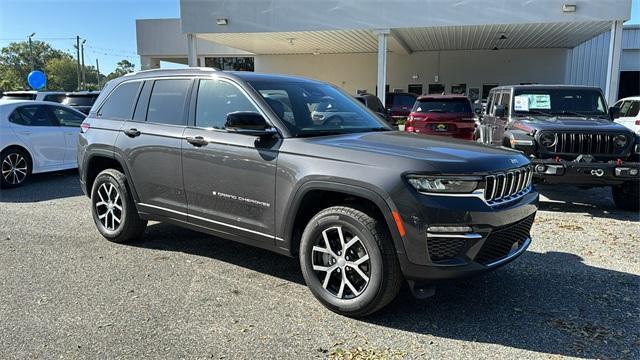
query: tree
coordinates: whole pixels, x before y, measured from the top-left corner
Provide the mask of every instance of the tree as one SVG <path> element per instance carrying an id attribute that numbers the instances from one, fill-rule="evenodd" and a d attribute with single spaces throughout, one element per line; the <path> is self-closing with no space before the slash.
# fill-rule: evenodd
<path id="1" fill-rule="evenodd" d="M 0 50 L 0 80 L 0 87 L 4 90 L 9 90 L 28 89 L 27 76 L 33 69 L 31 61 L 31 51 L 30 53 L 28 42 L 25 41 L 21 42 L 13 42 Z M 46 42 L 36 40 L 32 42 L 33 56 L 33 61 L 36 69 L 45 70 L 47 64 L 52 60 L 63 58 L 72 59 L 71 55 L 62 51 L 53 48 Z"/>
<path id="2" fill-rule="evenodd" d="M 77 89 L 77 63 L 73 59 L 66 57 L 60 57 L 49 61 L 46 65 L 45 73 L 47 74 L 47 88 L 50 90 L 57 90 L 72 91 Z"/>
<path id="3" fill-rule="evenodd" d="M 106 77 L 106 81 L 108 81 L 122 76 L 135 70 L 135 65 L 133 64 L 129 61 L 125 59 L 123 59 L 117 63 L 117 68 Z"/>

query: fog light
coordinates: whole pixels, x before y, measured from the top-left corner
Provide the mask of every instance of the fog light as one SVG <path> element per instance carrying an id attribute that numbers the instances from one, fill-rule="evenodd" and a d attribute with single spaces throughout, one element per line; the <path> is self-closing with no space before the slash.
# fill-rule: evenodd
<path id="1" fill-rule="evenodd" d="M 632 176 L 637 176 L 639 172 L 640 171 L 636 168 L 633 168 L 629 170 L 629 174 Z"/>
<path id="2" fill-rule="evenodd" d="M 464 233 L 471 232 L 472 228 L 468 226 L 430 226 L 432 227 L 428 227 L 427 231 L 429 232 L 440 233 Z"/>
<path id="3" fill-rule="evenodd" d="M 542 164 L 537 164 L 535 168 L 536 172 L 541 173 L 542 173 L 546 170 L 546 166 Z"/>

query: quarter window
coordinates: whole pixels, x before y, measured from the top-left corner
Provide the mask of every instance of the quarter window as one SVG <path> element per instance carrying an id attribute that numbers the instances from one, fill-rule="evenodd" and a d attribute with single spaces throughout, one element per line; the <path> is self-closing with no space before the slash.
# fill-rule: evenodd
<path id="1" fill-rule="evenodd" d="M 21 125 L 28 126 L 58 126 L 52 120 L 47 113 L 46 106 L 25 106 L 18 108 L 13 112 L 9 118 L 10 122 Z"/>
<path id="2" fill-rule="evenodd" d="M 134 105 L 136 101 L 138 92 L 141 82 L 137 81 L 135 82 L 129 82 L 119 85 L 108 97 L 98 112 L 98 116 L 113 119 L 131 120 Z"/>
<path id="3" fill-rule="evenodd" d="M 196 107 L 195 126 L 203 128 L 223 129 L 226 122 L 227 114 L 234 112 L 259 112 L 253 104 L 236 86 L 228 82 L 216 79 L 200 80 L 198 91 Z"/>
<path id="4" fill-rule="evenodd" d="M 53 107 L 52 112 L 54 116 L 58 121 L 61 126 L 72 127 L 79 127 L 84 120 L 84 116 L 82 116 L 76 113 L 63 108 L 57 107 Z"/>
<path id="5" fill-rule="evenodd" d="M 192 80 L 188 79 L 172 79 L 168 80 L 156 80 L 154 84 L 149 102 L 146 121 L 154 123 L 185 126 L 186 122 L 185 111 L 187 96 Z"/>

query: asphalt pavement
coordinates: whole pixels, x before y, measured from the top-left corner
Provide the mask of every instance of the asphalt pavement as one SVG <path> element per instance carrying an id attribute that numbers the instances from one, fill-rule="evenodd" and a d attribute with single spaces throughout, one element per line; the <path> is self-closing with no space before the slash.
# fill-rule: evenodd
<path id="1" fill-rule="evenodd" d="M 304 285 L 297 260 L 166 224 L 151 223 L 141 241 L 127 245 L 112 244 L 100 237 L 90 217 L 89 200 L 81 194 L 75 171 L 35 176 L 25 187 L 0 191 L 0 359 L 47 358 L 227 358 L 231 359 L 282 358 L 471 358 L 640 358 L 640 214 L 616 210 L 607 189 L 584 190 L 572 187 L 539 187 L 543 197 L 533 230 L 534 241 L 526 253 L 510 265 L 480 277 L 448 284 L 427 300 L 414 300 L 405 289 L 391 306 L 367 318 L 354 320 L 331 313 L 319 304 Z"/>

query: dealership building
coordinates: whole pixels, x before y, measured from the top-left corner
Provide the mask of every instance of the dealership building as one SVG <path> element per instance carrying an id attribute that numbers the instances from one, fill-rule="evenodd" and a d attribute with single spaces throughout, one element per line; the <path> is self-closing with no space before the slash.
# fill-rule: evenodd
<path id="1" fill-rule="evenodd" d="M 385 91 L 424 93 L 461 93 L 473 98 L 484 98 L 493 86 L 532 83 L 593 85 L 601 88 L 611 103 L 620 96 L 637 95 L 640 91 L 640 27 L 622 25 L 631 15 L 631 0 L 545 0 L 523 1 L 491 0 L 295 0 L 180 0 L 180 19 L 142 19 L 137 21 L 137 47 L 142 69 L 159 68 L 162 61 L 198 66 L 211 66 L 226 70 L 241 70 L 298 75 L 330 82 L 353 94 L 366 91 L 384 98 Z"/>

